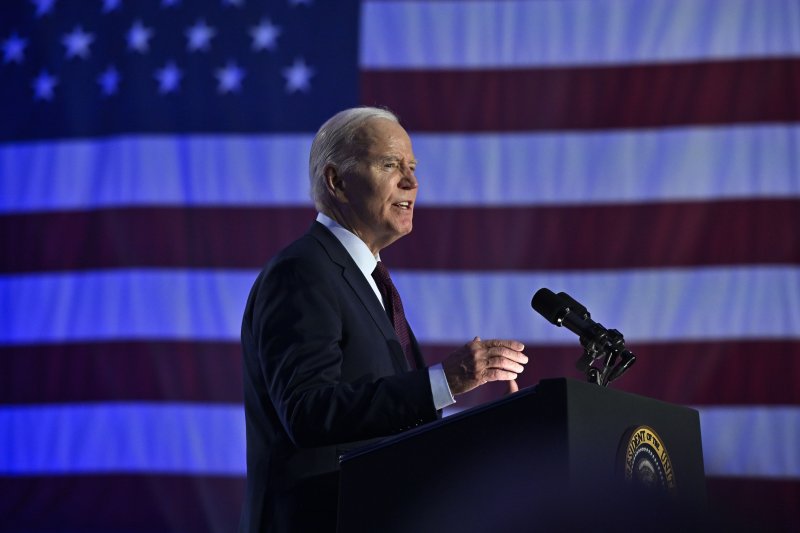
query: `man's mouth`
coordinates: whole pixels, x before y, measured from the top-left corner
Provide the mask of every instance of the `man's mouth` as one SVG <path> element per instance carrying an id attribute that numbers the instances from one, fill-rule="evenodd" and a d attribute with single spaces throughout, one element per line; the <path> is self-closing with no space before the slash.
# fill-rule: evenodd
<path id="1" fill-rule="evenodd" d="M 391 205 L 393 205 L 402 209 L 410 209 L 411 207 L 411 202 L 407 201 L 401 201 L 403 202 L 398 202 Z"/>

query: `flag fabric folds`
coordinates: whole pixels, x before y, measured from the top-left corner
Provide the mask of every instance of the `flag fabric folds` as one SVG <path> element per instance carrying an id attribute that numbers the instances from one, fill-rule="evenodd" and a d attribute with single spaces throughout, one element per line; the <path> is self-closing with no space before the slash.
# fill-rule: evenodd
<path id="1" fill-rule="evenodd" d="M 574 364 L 582 350 L 572 334 L 549 324 L 530 309 L 530 297 L 540 286 L 568 292 L 588 307 L 594 319 L 622 332 L 638 363 L 612 387 L 699 409 L 710 501 L 723 509 L 745 508 L 774 531 L 800 527 L 800 189 L 800 8 L 796 0 L 693 0 L 321 1 L 36 0 L 11 3 L 0 19 L 0 512 L 0 531 L 232 531 L 238 519 L 245 470 L 239 327 L 246 294 L 260 267 L 279 249 L 306 230 L 315 216 L 308 195 L 307 159 L 313 133 L 332 113 L 357 104 L 385 106 L 397 113 L 413 139 L 420 184 L 414 232 L 381 253 L 404 300 L 406 315 L 431 364 L 476 335 L 522 340 L 532 360 L 520 386 L 558 375 L 582 379 Z M 457 399 L 460 410 L 498 397 L 500 388 L 488 386 Z"/>

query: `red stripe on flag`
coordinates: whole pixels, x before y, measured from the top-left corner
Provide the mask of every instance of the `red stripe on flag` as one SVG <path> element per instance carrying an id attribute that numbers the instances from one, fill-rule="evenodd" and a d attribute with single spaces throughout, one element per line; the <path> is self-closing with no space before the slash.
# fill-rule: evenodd
<path id="1" fill-rule="evenodd" d="M 704 202 L 536 207 L 422 207 L 415 211 L 415 231 L 382 252 L 394 269 L 467 270 L 562 270 L 770 264 L 800 264 L 800 199 L 773 199 Z M 312 208 L 158 208 L 152 207 L 0 216 L 0 250 L 5 251 L 0 272 L 33 272 L 130 267 L 207 268 L 259 268 L 276 252 L 307 230 L 315 216 Z"/>
<path id="2" fill-rule="evenodd" d="M 0 404 L 59 403 L 136 400 L 210 402 L 238 403 L 243 401 L 241 359 L 241 346 L 237 343 L 176 341 L 129 341 L 15 346 L 0 347 Z"/>
<path id="3" fill-rule="evenodd" d="M 147 207 L 53 212 L 0 216 L 0 248 L 5 255 L 1 268 L 4 272 L 51 271 L 147 266 L 172 267 L 246 268 L 259 268 L 273 255 L 308 229 L 316 215 L 311 207 L 227 208 L 206 207 L 184 208 Z"/>
<path id="4" fill-rule="evenodd" d="M 799 121 L 800 114 L 800 58 L 769 59 L 642 65 L 524 69 L 418 70 L 368 70 L 361 73 L 361 100 L 362 104 L 385 106 L 394 111 L 410 131 L 444 132 L 635 128 L 696 124 L 719 124 Z"/>
<path id="5" fill-rule="evenodd" d="M 800 405 L 800 388 L 795 386 L 796 376 L 800 375 L 800 341 L 751 340 L 739 341 L 653 343 L 628 343 L 628 348 L 637 355 L 637 361 L 626 374 L 612 384 L 613 388 L 673 403 L 687 405 L 727 405 L 750 404 L 773 405 Z M 527 342 L 525 352 L 531 359 L 527 369 L 518 380 L 520 387 L 531 386 L 546 378 L 567 377 L 584 380 L 583 376 L 574 365 L 583 353 L 577 337 L 574 346 L 538 346 Z M 489 384 L 458 398 L 458 408 L 468 408 L 501 397 L 505 392 L 505 384 Z M 441 362 L 456 346 L 425 346 L 424 352 L 429 363 Z"/>
<path id="6" fill-rule="evenodd" d="M 2 517 L 1 531 L 85 531 L 149 531 L 179 531 L 187 533 L 206 533 L 236 530 L 244 494 L 244 479 L 239 477 L 189 476 L 158 475 L 153 473 L 146 476 L 115 474 L 90 476 L 0 477 L 0 513 Z"/>
<path id="7" fill-rule="evenodd" d="M 133 400 L 237 403 L 242 401 L 241 350 L 238 343 L 169 342 L 146 342 L 142 341 L 0 347 L 0 404 L 23 404 L 122 401 Z M 674 403 L 695 405 L 720 404 L 800 405 L 800 388 L 796 387 L 796 376 L 800 375 L 800 341 L 762 341 L 679 342 L 664 344 L 629 344 L 629 348 L 637 354 L 638 360 L 628 373 L 613 384 L 614 388 Z M 528 342 L 525 350 L 532 360 L 529 367 L 519 380 L 521 386 L 530 386 L 545 378 L 561 377 L 584 378 L 574 366 L 582 351 L 576 338 L 575 346 L 543 346 Z M 469 407 L 498 398 L 503 394 L 503 385 L 489 385 L 459 398 L 459 407 Z M 439 362 L 457 346 L 422 345 L 428 363 Z"/>
<path id="8" fill-rule="evenodd" d="M 753 478 L 728 478 L 710 477 L 706 481 L 710 508 L 720 516 L 728 517 L 728 523 L 734 526 L 733 531 L 748 531 L 795 532 L 800 531 L 800 480 L 761 479 Z M 785 445 L 792 446 L 792 442 L 786 442 Z"/>
<path id="9" fill-rule="evenodd" d="M 415 216 L 415 232 L 386 249 L 384 255 L 393 268 L 463 270 L 559 270 L 647 268 L 741 264 L 800 264 L 800 240 L 794 228 L 800 226 L 800 200 L 755 200 L 741 201 L 572 206 L 564 207 L 512 207 L 419 209 Z"/>

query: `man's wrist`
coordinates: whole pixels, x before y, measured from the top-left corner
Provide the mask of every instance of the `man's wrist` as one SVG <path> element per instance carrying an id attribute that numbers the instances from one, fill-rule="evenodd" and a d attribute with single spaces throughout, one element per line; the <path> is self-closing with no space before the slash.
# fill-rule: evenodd
<path id="1" fill-rule="evenodd" d="M 428 368 L 428 371 L 434 405 L 437 411 L 455 403 L 455 400 L 448 384 L 446 376 L 443 369 L 442 364 L 437 364 Z"/>

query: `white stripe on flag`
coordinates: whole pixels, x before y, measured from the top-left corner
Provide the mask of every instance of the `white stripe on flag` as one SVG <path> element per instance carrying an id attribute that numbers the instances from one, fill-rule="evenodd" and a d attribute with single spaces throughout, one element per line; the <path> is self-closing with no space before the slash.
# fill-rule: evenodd
<path id="1" fill-rule="evenodd" d="M 531 340 L 541 343 L 568 344 L 576 340 L 571 332 L 554 326 L 530 309 L 532 294 L 541 287 L 568 293 L 587 307 L 596 321 L 622 332 L 628 341 L 668 341 L 757 338 L 800 338 L 800 267 L 721 267 L 712 268 L 577 272 L 464 273 L 428 272 L 399 273 L 393 277 L 400 293 L 408 301 L 407 314 L 417 337 L 428 343 L 461 343 L 475 336 Z"/>
<path id="2" fill-rule="evenodd" d="M 698 127 L 635 131 L 452 135 L 412 133 L 415 155 L 421 162 L 418 172 L 420 205 L 532 205 L 638 202 L 800 196 L 800 125 L 762 125 L 724 128 Z M 104 141 L 64 141 L 0 147 L 0 213 L 93 208 L 134 205 L 194 206 L 211 205 L 310 205 L 307 171 L 310 136 L 241 136 L 127 137 Z"/>
<path id="3" fill-rule="evenodd" d="M 0 475 L 46 475 L 127 472 L 228 475 L 240 476 L 245 474 L 245 445 L 244 414 L 241 405 L 171 404 L 110 404 L 7 407 L 0 408 L 0 441 L 10 444 L 0 456 Z M 716 408 L 703 407 L 700 411 L 706 474 L 712 476 L 800 478 L 800 448 L 785 443 L 800 442 L 800 407 L 756 407 Z"/>
<path id="4" fill-rule="evenodd" d="M 246 469 L 245 452 L 246 445 L 244 413 L 241 405 L 167 404 L 125 404 L 85 404 L 81 405 L 8 407 L 0 408 L 0 441 L 6 444 L 0 458 L 0 475 L 79 474 L 121 472 L 227 475 L 244 475 Z"/>
<path id="5" fill-rule="evenodd" d="M 707 407 L 699 408 L 704 452 L 705 472 L 710 476 L 793 478 L 800 478 L 800 407 Z"/>
<path id="6" fill-rule="evenodd" d="M 211 135 L 165 136 L 133 136 L 112 138 L 107 140 L 81 140 L 49 141 L 0 146 L 0 212 L 78 209 L 148 204 L 159 205 L 256 205 L 311 204 L 309 195 L 308 156 L 313 136 L 284 134 L 257 136 Z"/>
<path id="7" fill-rule="evenodd" d="M 502 1 L 436 2 L 412 1 L 367 1 L 362 8 L 361 27 L 362 42 L 360 64 L 364 69 L 467 68 L 494 68 L 608 64 L 648 63 L 788 56 L 800 55 L 800 5 L 794 0 L 633 0 L 579 1 L 546 0 L 536 1 Z M 387 24 L 400 31 L 386 31 Z"/>
<path id="8" fill-rule="evenodd" d="M 454 135 L 413 135 L 414 148 L 419 160 L 420 204 L 467 205 L 471 204 L 522 205 L 618 203 L 800 196 L 800 126 L 763 125 L 725 128 L 696 127 L 633 131 Z"/>
<path id="9" fill-rule="evenodd" d="M 238 340 L 242 315 L 249 290 L 258 273 L 251 271 L 219 271 L 146 269 L 11 276 L 0 278 L 0 300 L 4 318 L 0 323 L 0 343 L 46 343 L 68 341 L 115 339 L 159 339 Z"/>
<path id="10" fill-rule="evenodd" d="M 393 274 L 418 340 L 424 343 L 462 343 L 476 335 L 559 344 L 575 343 L 572 333 L 549 324 L 529 307 L 532 294 L 541 287 L 567 292 L 587 306 L 594 318 L 606 326 L 622 331 L 628 341 L 668 341 L 761 338 L 800 338 L 800 267 L 761 267 L 682 268 L 568 273 L 552 272 L 456 272 L 398 271 Z M 0 308 L 4 312 L 0 327 L 0 344 L 23 344 L 118 339 L 183 339 L 236 341 L 239 337 L 241 315 L 256 271 L 159 270 L 152 269 L 0 276 Z"/>

